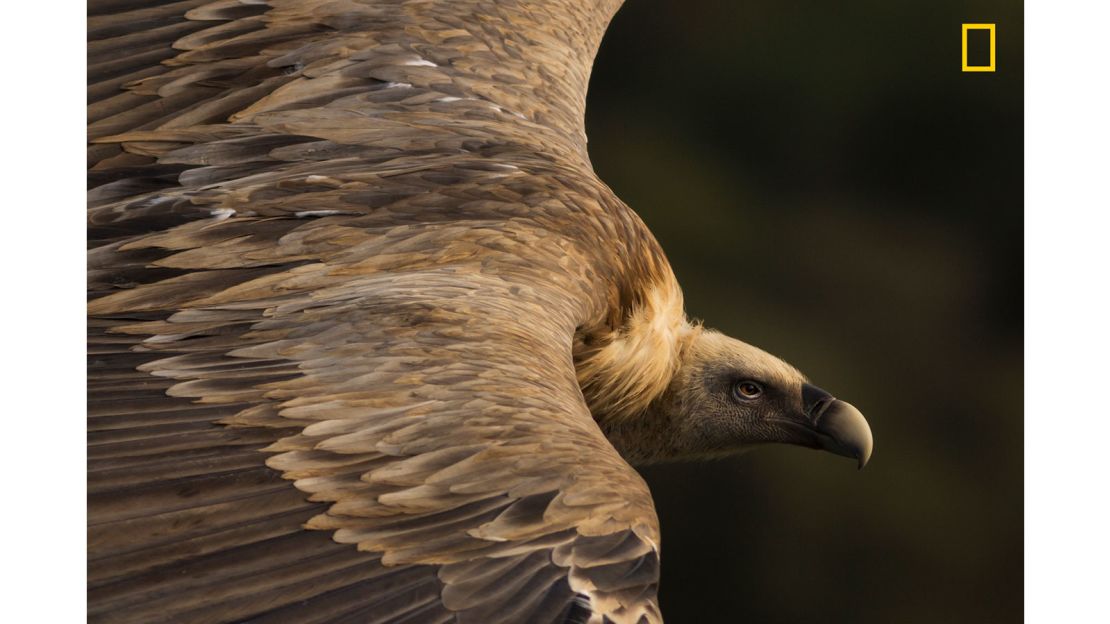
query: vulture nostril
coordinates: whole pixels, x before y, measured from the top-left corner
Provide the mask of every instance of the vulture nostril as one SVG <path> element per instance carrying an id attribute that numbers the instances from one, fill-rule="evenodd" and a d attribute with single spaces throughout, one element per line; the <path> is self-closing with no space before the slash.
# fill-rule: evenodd
<path id="1" fill-rule="evenodd" d="M 835 400 L 833 396 L 825 390 L 811 384 L 805 383 L 802 387 L 802 402 L 806 414 L 812 418 L 816 418 L 831 401 Z"/>
<path id="2" fill-rule="evenodd" d="M 812 406 L 809 411 L 809 415 L 810 419 L 814 424 L 818 423 L 821 417 L 828 408 L 835 400 L 834 398 L 830 397 L 822 398 Z"/>

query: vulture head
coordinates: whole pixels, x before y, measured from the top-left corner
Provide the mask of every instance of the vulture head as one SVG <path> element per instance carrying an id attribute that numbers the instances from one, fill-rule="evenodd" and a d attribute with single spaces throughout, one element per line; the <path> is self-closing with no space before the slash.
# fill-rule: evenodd
<path id="1" fill-rule="evenodd" d="M 714 331 L 702 331 L 692 340 L 670 384 L 652 406 L 648 416 L 670 423 L 674 456 L 700 457 L 727 454 L 765 443 L 787 443 L 823 449 L 858 460 L 861 469 L 867 462 L 872 451 L 872 437 L 868 424 L 859 410 L 809 382 L 800 372 L 780 359 L 748 344 Z"/>
<path id="2" fill-rule="evenodd" d="M 608 344 L 586 358 L 582 386 L 597 420 L 613 444 L 630 463 L 643 464 L 663 461 L 720 457 L 742 452 L 761 444 L 782 443 L 820 449 L 857 460 L 859 469 L 866 465 L 872 452 L 873 440 L 868 422 L 857 408 L 813 384 L 795 368 L 779 358 L 749 344 L 687 321 L 679 303 L 649 306 L 642 318 L 635 318 L 623 331 L 615 333 Z M 624 388 L 624 395 L 618 401 L 598 388 Z M 662 362 L 660 370 L 644 372 Z"/>

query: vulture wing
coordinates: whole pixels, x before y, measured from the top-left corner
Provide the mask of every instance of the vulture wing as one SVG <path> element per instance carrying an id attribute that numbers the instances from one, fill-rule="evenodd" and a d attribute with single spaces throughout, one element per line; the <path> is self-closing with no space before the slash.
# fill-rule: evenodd
<path id="1" fill-rule="evenodd" d="M 91 621 L 430 622 L 657 622 L 658 525 L 647 486 L 606 441 L 583 401 L 571 356 L 576 327 L 604 320 L 621 293 L 605 287 L 614 273 L 648 269 L 661 258 L 633 215 L 595 178 L 586 159 L 581 120 L 590 62 L 615 3 L 436 2 L 329 0 L 92 0 L 89 4 L 89 197 L 88 608 Z M 647 250 L 634 258 L 597 240 L 629 240 Z"/>

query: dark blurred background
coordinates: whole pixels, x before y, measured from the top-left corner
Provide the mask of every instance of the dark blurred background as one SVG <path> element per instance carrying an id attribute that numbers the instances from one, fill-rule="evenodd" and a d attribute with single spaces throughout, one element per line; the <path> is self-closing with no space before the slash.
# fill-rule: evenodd
<path id="1" fill-rule="evenodd" d="M 1022 614 L 1022 6 L 1021 2 L 724 0 L 628 0 L 615 19 L 600 52 L 591 83 L 587 118 L 592 161 L 602 178 L 643 217 L 665 248 L 683 287 L 691 316 L 788 359 L 820 385 L 863 410 L 877 440 L 871 464 L 860 473 L 850 460 L 798 448 L 767 447 L 724 462 L 657 466 L 644 471 L 654 493 L 664 533 L 661 602 L 670 624 L 713 622 L 977 623 L 1018 621 Z M 961 73 L 960 24 L 997 23 L 997 73 Z"/>

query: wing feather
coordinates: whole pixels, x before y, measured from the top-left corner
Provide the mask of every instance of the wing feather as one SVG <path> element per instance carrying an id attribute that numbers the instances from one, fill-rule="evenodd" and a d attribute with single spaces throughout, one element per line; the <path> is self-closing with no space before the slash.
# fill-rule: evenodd
<path id="1" fill-rule="evenodd" d="M 589 64 L 616 1 L 588 7 L 570 1 L 527 6 L 513 2 L 140 2 L 100 0 L 89 3 L 89 94 L 89 619 L 116 622 L 237 620 L 327 622 L 657 621 L 658 527 L 647 486 L 606 441 L 583 402 L 570 353 L 578 327 L 609 320 L 617 283 L 636 257 L 599 239 L 643 243 L 639 222 L 594 176 L 586 159 L 582 115 Z"/>

